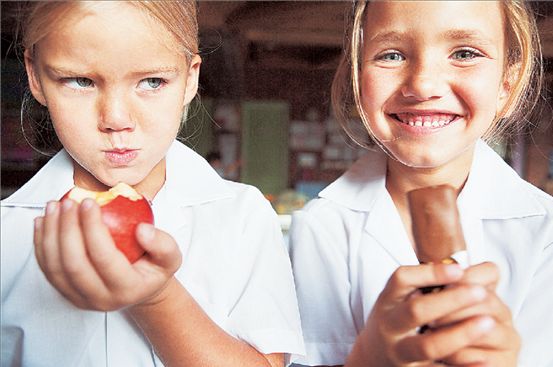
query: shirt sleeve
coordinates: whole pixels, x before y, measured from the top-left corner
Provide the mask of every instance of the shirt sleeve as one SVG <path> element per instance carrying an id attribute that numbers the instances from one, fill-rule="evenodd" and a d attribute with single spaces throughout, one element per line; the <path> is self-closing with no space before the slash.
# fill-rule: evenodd
<path id="1" fill-rule="evenodd" d="M 290 262 L 284 243 L 277 215 L 259 191 L 251 189 L 248 195 L 244 197 L 238 205 L 244 206 L 246 215 L 241 225 L 241 244 L 236 254 L 235 264 L 238 268 L 232 273 L 245 275 L 238 283 L 240 287 L 240 296 L 229 313 L 229 325 L 235 336 L 247 342 L 263 354 L 284 353 L 288 364 L 305 353 L 295 289 Z"/>
<path id="2" fill-rule="evenodd" d="M 307 356 L 298 362 L 305 365 L 343 365 L 353 346 L 357 335 L 350 305 L 351 285 L 349 279 L 348 253 L 347 238 L 344 232 L 344 227 L 335 213 L 318 212 L 316 216 L 307 211 L 303 210 L 294 213 L 290 230 L 290 254 L 298 298 Z"/>

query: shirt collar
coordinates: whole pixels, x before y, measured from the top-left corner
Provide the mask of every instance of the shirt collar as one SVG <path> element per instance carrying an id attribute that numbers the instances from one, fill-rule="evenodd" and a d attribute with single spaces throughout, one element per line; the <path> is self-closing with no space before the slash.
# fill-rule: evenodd
<path id="1" fill-rule="evenodd" d="M 476 144 L 474 157 L 470 173 L 463 189 L 458 198 L 458 204 L 461 210 L 470 210 L 476 216 L 482 219 L 504 219 L 525 217 L 537 215 L 545 215 L 545 210 L 528 188 L 530 184 L 525 181 L 491 148 L 480 139 Z"/>
<path id="2" fill-rule="evenodd" d="M 222 179 L 202 157 L 181 143 L 176 141 L 171 146 L 166 157 L 167 164 L 165 189 L 172 202 L 181 206 L 189 206 L 235 196 L 226 181 Z M 74 186 L 72 161 L 66 150 L 62 150 L 49 160 L 43 168 L 24 185 L 11 196 L 2 201 L 2 206 L 43 207 L 49 200 L 58 200 Z"/>
<path id="3" fill-rule="evenodd" d="M 18 190 L 9 197 L 2 201 L 2 206 L 17 206 L 43 208 L 49 200 L 58 200 L 68 191 L 74 186 L 72 161 L 68 154 L 65 150 L 62 150 L 53 157 L 28 181 Z"/>
<path id="4" fill-rule="evenodd" d="M 354 163 L 344 174 L 322 191 L 320 192 L 319 196 L 327 199 L 354 210 L 361 211 L 370 211 L 378 197 L 385 194 L 386 160 L 386 156 L 384 152 L 378 148 L 374 148 Z"/>
<path id="5" fill-rule="evenodd" d="M 191 149 L 179 142 L 175 141 L 171 146 L 166 157 L 166 163 L 167 165 L 165 189 L 168 197 L 169 197 L 181 206 L 190 206 L 209 202 L 221 199 L 230 198 L 236 195 L 229 186 L 228 182 L 221 178 L 205 159 Z"/>
<path id="6" fill-rule="evenodd" d="M 470 175 L 458 199 L 459 206 L 471 211 L 474 215 L 482 219 L 502 219 L 522 217 L 537 215 L 545 215 L 545 210 L 528 189 L 524 188 L 528 184 L 518 176 L 514 170 L 484 142 L 477 141 Z M 353 210 L 362 211 L 371 211 L 377 198 L 387 195 L 385 186 L 386 172 L 386 154 L 379 149 L 375 149 L 362 157 L 338 179 L 322 191 L 319 196 L 337 203 Z"/>

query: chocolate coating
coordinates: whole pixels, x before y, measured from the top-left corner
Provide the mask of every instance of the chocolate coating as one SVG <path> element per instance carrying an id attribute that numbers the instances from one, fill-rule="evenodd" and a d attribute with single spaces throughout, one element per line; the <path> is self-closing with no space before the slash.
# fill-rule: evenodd
<path id="1" fill-rule="evenodd" d="M 456 204 L 457 195 L 454 189 L 448 185 L 438 185 L 415 190 L 408 192 L 408 199 L 412 222 L 415 244 L 415 248 L 418 260 L 422 263 L 432 263 L 447 262 L 451 260 L 451 255 L 459 251 L 465 250 L 466 246 L 460 222 L 458 210 Z"/>

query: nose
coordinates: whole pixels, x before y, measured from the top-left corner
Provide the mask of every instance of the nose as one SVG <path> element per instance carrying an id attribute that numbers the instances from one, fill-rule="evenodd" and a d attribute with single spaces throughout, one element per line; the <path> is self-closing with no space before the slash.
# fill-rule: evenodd
<path id="1" fill-rule="evenodd" d="M 448 92 L 448 85 L 446 77 L 441 71 L 440 65 L 429 58 L 429 60 L 418 60 L 409 68 L 407 76 L 401 90 L 402 95 L 407 98 L 413 99 L 419 101 L 424 101 L 441 98 Z"/>
<path id="2" fill-rule="evenodd" d="M 99 130 L 106 132 L 129 131 L 134 130 L 135 124 L 131 116 L 131 111 L 130 102 L 123 91 L 111 90 L 103 92 L 98 101 L 99 117 Z"/>

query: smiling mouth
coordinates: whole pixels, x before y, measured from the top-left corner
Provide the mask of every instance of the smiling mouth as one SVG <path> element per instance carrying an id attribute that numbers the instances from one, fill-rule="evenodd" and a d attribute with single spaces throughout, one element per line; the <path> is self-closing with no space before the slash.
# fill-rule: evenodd
<path id="1" fill-rule="evenodd" d="M 424 115 L 409 113 L 399 113 L 397 114 L 390 114 L 391 117 L 401 123 L 407 125 L 414 127 L 418 127 L 437 128 L 446 126 L 461 117 L 460 115 L 452 114 L 435 113 L 433 114 L 424 114 Z"/>

